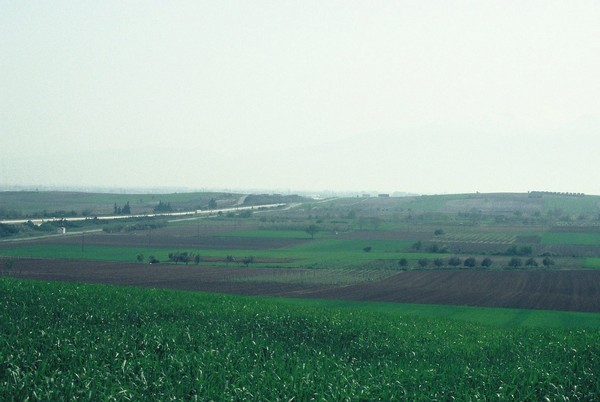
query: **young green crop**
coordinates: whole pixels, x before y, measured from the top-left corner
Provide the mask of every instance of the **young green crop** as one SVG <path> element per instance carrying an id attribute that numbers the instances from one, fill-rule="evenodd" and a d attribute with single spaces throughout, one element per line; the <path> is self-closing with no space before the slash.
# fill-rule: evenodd
<path id="1" fill-rule="evenodd" d="M 505 399 L 528 400 L 597 400 L 600 395 L 599 330 L 530 329 L 518 327 L 505 329 L 440 318 L 429 319 L 412 315 L 392 316 L 362 309 L 291 305 L 259 299 L 147 289 L 24 281 L 3 278 L 0 282 L 0 400 L 128 399 L 273 400 L 360 400 Z"/>
<path id="2" fill-rule="evenodd" d="M 135 262 L 137 254 L 142 254 L 146 256 L 153 255 L 163 262 L 168 260 L 168 254 L 175 251 L 188 252 L 193 252 L 204 257 L 224 257 L 231 255 L 239 259 L 250 254 L 257 258 L 287 258 L 295 261 L 291 263 L 277 263 L 291 267 L 343 268 L 378 259 L 385 260 L 397 260 L 403 256 L 413 260 L 419 258 L 434 258 L 436 254 L 403 254 L 410 245 L 407 241 L 375 240 L 367 241 L 332 239 L 313 240 L 298 246 L 280 249 L 249 250 L 245 249 L 228 249 L 224 250 L 188 248 L 128 247 L 87 245 L 79 243 L 46 245 L 42 244 L 20 245 L 9 248 L 0 248 L 0 256 L 15 257 L 57 258 Z M 367 254 L 364 250 L 365 246 L 372 246 L 372 251 Z"/>
<path id="3" fill-rule="evenodd" d="M 543 244 L 560 245 L 596 245 L 600 244 L 600 233 L 596 232 L 585 232 L 581 233 L 573 232 L 547 232 L 542 234 L 541 239 Z"/>

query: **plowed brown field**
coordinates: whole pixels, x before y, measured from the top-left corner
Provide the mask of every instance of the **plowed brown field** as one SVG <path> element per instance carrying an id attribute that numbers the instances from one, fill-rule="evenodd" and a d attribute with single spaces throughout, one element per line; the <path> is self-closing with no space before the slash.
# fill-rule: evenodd
<path id="1" fill-rule="evenodd" d="M 239 279 L 255 276 L 264 277 L 267 271 L 272 272 L 276 268 L 211 267 L 186 265 L 159 265 L 47 259 L 16 259 L 12 271 L 18 277 L 46 280 L 70 281 L 178 289 L 253 295 L 369 301 L 479 306 L 600 312 L 600 271 L 581 270 L 563 271 L 417 271 L 401 272 L 383 280 L 343 286 L 245 281 Z"/>

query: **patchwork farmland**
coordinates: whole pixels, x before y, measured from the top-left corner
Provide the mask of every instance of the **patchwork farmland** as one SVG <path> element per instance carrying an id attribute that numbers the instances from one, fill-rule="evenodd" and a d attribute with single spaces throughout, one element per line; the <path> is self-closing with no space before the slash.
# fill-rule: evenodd
<path id="1" fill-rule="evenodd" d="M 112 400 L 119 393 L 130 398 L 144 398 L 151 394 L 180 399 L 194 390 L 202 398 L 257 396 L 276 399 L 328 394 L 333 398 L 386 399 L 393 396 L 439 398 L 479 396 L 523 399 L 556 398 L 597 399 L 600 296 L 600 197 L 548 195 L 533 198 L 525 194 L 462 195 L 395 198 L 341 198 L 317 200 L 271 196 L 256 198 L 286 205 L 276 209 L 226 212 L 182 218 L 169 216 L 114 220 L 99 215 L 83 221 L 51 220 L 41 226 L 3 224 L 0 245 L 0 283 L 5 302 L 3 336 L 13 339 L 13 345 L 2 346 L 4 371 L 0 373 L 0 395 L 32 399 L 32 390 L 48 399 L 82 395 Z M 163 328 L 184 328 L 192 339 L 205 329 L 200 321 L 170 323 L 169 313 L 153 301 L 145 307 L 136 300 L 151 300 L 161 288 L 160 304 L 181 297 L 184 312 L 197 306 L 196 297 L 202 298 L 207 314 L 216 314 L 210 305 L 230 302 L 236 311 L 216 321 L 212 330 L 221 331 L 252 318 L 282 335 L 277 341 L 255 327 L 244 327 L 249 337 L 260 337 L 266 343 L 240 350 L 232 344 L 219 345 L 206 338 L 201 348 L 228 348 L 237 361 L 215 360 L 215 364 L 239 366 L 241 371 L 228 370 L 218 382 L 204 376 L 208 354 L 185 363 L 193 377 L 188 385 L 174 383 L 180 369 L 161 360 L 171 371 L 164 376 L 140 354 L 157 357 L 159 348 L 175 359 L 195 353 L 180 345 L 179 335 L 157 340 L 158 349 L 140 351 L 107 343 L 107 349 L 117 349 L 126 381 L 120 389 L 113 388 L 116 379 L 98 367 L 85 367 L 108 381 L 89 388 L 78 382 L 72 393 L 66 388 L 71 374 L 82 370 L 77 356 L 83 352 L 69 334 L 60 341 L 74 345 L 73 356 L 59 355 L 74 365 L 58 374 L 52 361 L 42 363 L 50 370 L 36 377 L 34 368 L 9 359 L 18 350 L 47 354 L 13 335 L 25 328 L 18 305 L 37 316 L 42 310 L 57 316 L 75 317 L 63 329 L 75 335 L 77 322 L 87 323 L 88 317 L 101 317 L 107 328 L 89 327 L 89 336 L 96 337 L 96 330 L 119 331 L 134 340 L 152 333 L 146 315 L 151 310 L 165 318 L 155 324 Z M 380 345 L 400 340 L 383 327 L 409 324 L 426 337 L 452 329 L 452 336 L 472 339 L 457 349 L 449 348 L 447 353 L 464 355 L 463 366 L 474 356 L 467 351 L 475 338 L 488 339 L 491 324 L 501 346 L 491 357 L 519 348 L 516 339 L 527 339 L 522 354 L 549 354 L 527 368 L 526 375 L 536 381 L 529 394 L 510 363 L 498 365 L 488 358 L 478 363 L 493 375 L 467 387 L 463 381 L 464 368 L 440 367 L 441 361 L 426 360 L 415 366 Z M 322 342 L 328 331 L 347 331 L 325 325 L 331 313 L 347 324 L 353 339 L 372 339 L 351 353 L 343 375 L 355 378 L 352 387 L 336 382 L 326 394 L 327 384 L 307 379 L 308 372 L 292 374 L 298 364 L 308 365 L 325 377 L 340 354 Z M 271 375 L 260 374 L 241 363 L 241 356 L 267 350 L 294 350 L 303 335 L 288 325 L 290 319 L 320 324 L 304 326 L 311 334 L 317 353 L 288 365 L 289 354 L 270 355 Z M 126 312 L 115 305 L 91 306 L 78 311 L 74 300 L 86 300 L 91 291 L 98 300 L 107 300 L 122 292 L 136 295 Z M 370 364 L 389 364 L 381 387 L 374 387 Z M 182 210 L 197 196 L 157 197 Z M 548 341 L 576 351 L 565 360 L 547 349 Z M 571 367 L 566 375 L 541 375 L 539 365 Z M 66 308 L 29 301 L 29 289 L 47 300 L 64 300 Z M 34 210 L 21 211 L 0 194 L 7 210 L 24 217 L 39 215 Z M 40 326 L 28 330 L 59 337 L 60 327 L 49 328 L 40 317 Z M 218 195 L 230 205 L 247 200 L 242 194 Z M 53 207 L 71 211 L 70 193 Z M 258 388 L 242 380 L 251 375 L 262 375 Z M 361 320 L 372 322 L 384 332 L 371 334 Z M 148 377 L 172 384 L 167 388 L 148 385 Z M 42 378 L 52 378 L 63 387 L 56 393 Z M 285 386 L 274 394 L 262 394 L 276 383 Z M 296 388 L 297 375 L 306 379 L 307 388 Z M 274 314 L 283 304 L 289 305 L 289 314 Z M 255 298 L 224 299 L 216 293 Z M 471 322 L 468 331 L 452 317 Z M 433 377 L 426 379 L 430 364 L 436 366 Z M 409 355 L 415 344 L 397 349 Z M 129 321 L 142 331 L 123 329 Z M 411 311 L 406 315 L 386 315 L 391 311 Z M 55 234 L 55 227 L 66 227 L 66 234 Z M 400 374 L 405 370 L 415 370 L 417 377 Z M 439 335 L 440 342 L 454 342 L 446 335 Z M 139 368 L 126 374 L 130 362 Z M 101 196 L 102 203 L 110 203 L 109 195 Z M 60 194 L 52 194 L 53 203 L 60 199 Z M 323 307 L 305 309 L 311 303 Z M 483 354 L 491 344 L 483 343 Z M 449 381 L 434 380 L 444 375 Z"/>

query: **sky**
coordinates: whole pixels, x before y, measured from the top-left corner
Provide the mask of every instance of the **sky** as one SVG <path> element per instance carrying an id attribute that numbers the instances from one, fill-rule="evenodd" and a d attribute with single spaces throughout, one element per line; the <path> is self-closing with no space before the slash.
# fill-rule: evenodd
<path id="1" fill-rule="evenodd" d="M 435 194 L 444 193 L 554 191 L 600 194 L 600 1 L 274 1 L 0 1 L 0 186 L 72 186 L 118 188 L 178 187 L 194 189 L 270 189 L 274 191 L 366 191 Z"/>

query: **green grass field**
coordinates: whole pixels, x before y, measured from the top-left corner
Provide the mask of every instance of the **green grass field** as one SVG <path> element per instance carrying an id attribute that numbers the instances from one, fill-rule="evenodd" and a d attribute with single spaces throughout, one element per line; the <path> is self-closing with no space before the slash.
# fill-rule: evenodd
<path id="1" fill-rule="evenodd" d="M 597 314 L 542 312 L 426 306 L 411 306 L 254 298 L 148 289 L 29 281 L 2 278 L 0 282 L 0 400 L 57 400 L 76 399 L 99 400 L 310 400 L 451 400 L 496 399 L 535 400 L 597 400 L 600 396 L 600 334 Z"/>
<path id="2" fill-rule="evenodd" d="M 600 268 L 600 258 L 596 258 L 586 258 L 584 261 L 584 267 L 587 268 Z"/>
<path id="3" fill-rule="evenodd" d="M 564 232 L 546 232 L 541 235 L 542 243 L 547 244 L 558 245 L 562 244 L 571 245 L 600 245 L 600 232 L 590 233 Z"/>
<path id="4" fill-rule="evenodd" d="M 219 250 L 213 249 L 141 247 L 127 247 L 84 245 L 82 252 L 81 244 L 63 245 L 49 245 L 39 244 L 17 245 L 13 247 L 0 249 L 0 256 L 13 257 L 58 258 L 134 262 L 138 253 L 147 256 L 153 255 L 161 261 L 168 261 L 168 253 L 180 251 L 192 252 L 204 257 L 223 258 L 229 255 L 239 258 L 250 255 L 260 258 L 283 258 L 297 260 L 284 265 L 289 267 L 304 266 L 334 268 L 348 267 L 377 259 L 396 261 L 400 258 L 407 258 L 411 261 L 415 261 L 420 258 L 436 258 L 440 254 L 422 253 L 407 253 L 411 242 L 407 242 L 388 240 L 368 240 L 316 239 L 296 246 L 280 249 L 266 249 L 260 250 L 238 249 Z M 370 252 L 363 251 L 366 246 L 372 247 Z"/>

